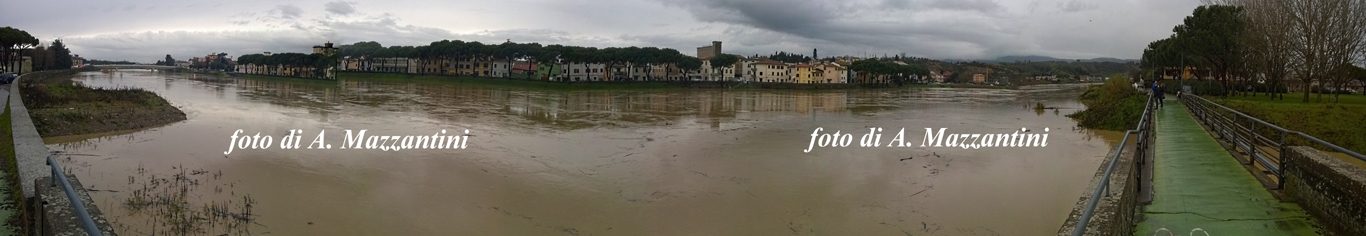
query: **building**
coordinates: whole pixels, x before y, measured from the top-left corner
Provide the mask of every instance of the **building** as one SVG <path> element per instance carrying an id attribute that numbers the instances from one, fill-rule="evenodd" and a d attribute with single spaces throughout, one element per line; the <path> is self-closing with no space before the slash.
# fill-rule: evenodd
<path id="1" fill-rule="evenodd" d="M 499 61 L 494 61 L 490 62 L 490 66 L 489 71 L 491 77 L 502 78 L 506 78 L 510 76 L 511 68 L 511 63 L 508 61 L 497 60 Z"/>
<path id="2" fill-rule="evenodd" d="M 848 83 L 848 71 L 846 67 L 840 64 L 836 63 L 825 63 L 821 65 L 823 74 L 823 81 L 820 81 L 820 83 Z"/>
<path id="3" fill-rule="evenodd" d="M 528 79 L 536 79 L 537 69 L 537 65 L 535 62 L 528 60 L 520 59 L 513 62 L 509 77 L 511 78 Z"/>
<path id="4" fill-rule="evenodd" d="M 702 71 L 704 72 L 702 80 L 709 81 L 735 81 L 737 72 L 735 68 L 742 63 L 737 62 L 731 65 L 723 66 L 716 66 L 711 64 L 710 60 L 702 60 L 703 65 L 701 67 Z"/>
<path id="5" fill-rule="evenodd" d="M 578 82 L 581 81 L 604 81 L 605 65 L 597 63 L 569 63 L 566 68 L 568 81 Z"/>
<path id="6" fill-rule="evenodd" d="M 73 55 L 72 58 L 72 64 L 71 64 L 73 68 L 81 68 L 85 66 L 85 59 L 81 57 L 78 55 Z M 27 67 L 31 67 L 31 65 Z"/>
<path id="7" fill-rule="evenodd" d="M 536 78 L 540 80 L 560 81 L 563 76 L 562 70 L 564 69 L 564 65 L 559 63 L 551 62 L 544 62 L 536 64 Z"/>
<path id="8" fill-rule="evenodd" d="M 800 83 L 804 84 L 809 83 L 814 83 L 816 75 L 815 70 L 812 65 L 803 63 L 793 66 L 794 70 L 793 78 L 796 83 Z"/>
<path id="9" fill-rule="evenodd" d="M 792 82 L 789 77 L 791 73 L 787 64 L 777 61 L 766 59 L 760 59 L 748 65 L 754 73 L 754 81 L 759 82 Z"/>
<path id="10" fill-rule="evenodd" d="M 697 48 L 697 58 L 702 60 L 706 60 L 712 58 L 716 56 L 721 55 L 722 49 L 722 41 L 713 41 L 711 45 Z"/>
<path id="11" fill-rule="evenodd" d="M 335 55 L 338 49 L 330 42 L 326 42 L 326 43 L 320 46 L 313 46 L 312 51 L 313 54 L 319 54 L 327 56 Z"/>
<path id="12" fill-rule="evenodd" d="M 988 78 L 987 74 L 983 73 L 974 73 L 972 76 L 972 83 L 977 84 L 985 84 Z"/>
<path id="13" fill-rule="evenodd" d="M 373 72 L 409 73 L 418 73 L 418 67 L 416 63 L 414 63 L 415 59 L 396 57 L 388 57 L 384 58 L 376 58 L 372 59 L 370 65 Z"/>

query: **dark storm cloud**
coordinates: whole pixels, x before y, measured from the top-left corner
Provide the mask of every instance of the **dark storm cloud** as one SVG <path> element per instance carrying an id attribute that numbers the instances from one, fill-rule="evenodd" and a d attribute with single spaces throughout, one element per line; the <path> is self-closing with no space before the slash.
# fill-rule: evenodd
<path id="1" fill-rule="evenodd" d="M 803 39 L 790 41 L 809 43 L 810 47 L 821 47 L 852 50 L 858 48 L 890 49 L 896 52 L 910 52 L 920 55 L 963 57 L 982 56 L 985 50 L 1004 49 L 1009 50 L 1021 45 L 1007 39 L 1017 37 L 1010 22 L 1000 21 L 1001 5 L 989 0 L 971 0 L 959 1 L 945 0 L 917 1 L 903 0 L 861 1 L 857 0 L 804 3 L 776 0 L 741 1 L 737 0 L 698 0 L 688 1 L 674 0 L 667 3 L 689 10 L 699 21 L 742 25 L 798 37 Z M 853 54 L 857 52 L 840 50 L 835 52 Z M 1007 50 L 998 53 L 1013 53 Z"/>

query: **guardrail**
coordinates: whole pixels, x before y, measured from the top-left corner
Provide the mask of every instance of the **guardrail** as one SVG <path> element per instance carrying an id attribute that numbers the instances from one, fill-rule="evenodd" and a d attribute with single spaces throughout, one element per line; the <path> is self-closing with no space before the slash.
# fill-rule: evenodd
<path id="1" fill-rule="evenodd" d="M 52 156 L 54 155 L 48 155 L 46 161 L 52 172 L 52 181 L 54 185 L 60 185 L 64 192 L 84 230 L 89 236 L 102 236 L 103 234 L 98 228 L 90 214 L 86 209 L 83 200 L 79 198 L 74 189 L 56 160 Z"/>
<path id="2" fill-rule="evenodd" d="M 1139 165 L 1134 165 L 1133 168 L 1141 168 L 1148 153 L 1153 132 L 1151 127 L 1153 112 L 1156 107 L 1156 98 L 1150 94 L 1147 100 L 1139 122 L 1134 130 L 1127 130 L 1121 141 L 1114 149 L 1114 153 L 1107 160 L 1107 164 L 1096 189 L 1090 196 L 1071 235 L 1076 236 L 1084 235 L 1087 230 L 1087 226 L 1094 214 L 1099 204 L 1101 198 L 1110 196 L 1109 188 L 1112 174 L 1118 165 L 1131 137 L 1137 135 L 1135 146 L 1136 161 Z M 1141 171 L 1134 171 L 1135 179 L 1140 181 L 1143 179 Z M 1140 189 L 1141 183 L 1136 183 L 1125 185 Z"/>
<path id="3" fill-rule="evenodd" d="M 1366 161 L 1366 156 L 1349 149 L 1339 146 L 1302 132 L 1290 130 L 1262 120 L 1211 101 L 1200 96 L 1187 94 L 1180 97 L 1181 101 L 1187 104 L 1194 116 L 1220 138 L 1232 144 L 1234 151 L 1241 152 L 1248 156 L 1247 160 L 1240 160 L 1245 165 L 1255 165 L 1274 175 L 1276 182 L 1275 189 L 1280 189 L 1284 187 L 1284 182 L 1285 156 L 1293 138 L 1303 139 L 1307 143 L 1315 144 L 1321 147 L 1336 151 L 1360 160 Z"/>

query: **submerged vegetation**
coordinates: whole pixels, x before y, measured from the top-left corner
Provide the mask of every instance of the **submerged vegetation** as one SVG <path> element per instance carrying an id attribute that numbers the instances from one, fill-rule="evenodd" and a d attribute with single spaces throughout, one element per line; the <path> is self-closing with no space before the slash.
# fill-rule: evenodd
<path id="1" fill-rule="evenodd" d="M 1135 89 L 1129 84 L 1130 79 L 1116 76 L 1110 79 L 1101 85 L 1091 87 L 1079 97 L 1080 102 L 1086 105 L 1087 109 L 1067 116 L 1077 120 L 1080 127 L 1110 130 L 1125 130 L 1132 129 L 1136 126 L 1146 101 L 1146 94 Z"/>
<path id="2" fill-rule="evenodd" d="M 23 99 L 40 134 L 45 137 L 85 134 L 147 128 L 168 124 L 186 119 L 185 114 L 155 93 L 138 89 L 114 89 L 92 88 L 79 84 L 71 79 L 77 71 L 57 72 L 27 75 L 21 82 Z"/>

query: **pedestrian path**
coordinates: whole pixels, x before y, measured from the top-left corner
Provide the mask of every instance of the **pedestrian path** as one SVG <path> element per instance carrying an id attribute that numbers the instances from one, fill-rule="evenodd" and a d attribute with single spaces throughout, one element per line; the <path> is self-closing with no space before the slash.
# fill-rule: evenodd
<path id="1" fill-rule="evenodd" d="M 1313 220 L 1297 204 L 1278 201 L 1235 159 L 1200 126 L 1183 104 L 1170 98 L 1156 114 L 1155 154 L 1153 166 L 1153 202 L 1142 210 L 1143 219 L 1136 228 L 1135 235 L 1317 235 Z"/>

